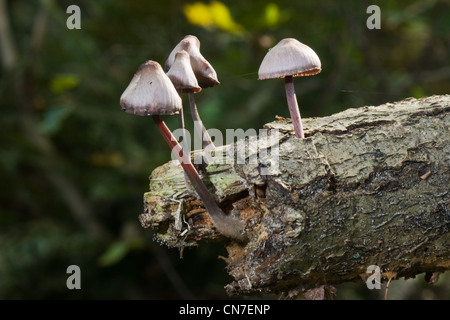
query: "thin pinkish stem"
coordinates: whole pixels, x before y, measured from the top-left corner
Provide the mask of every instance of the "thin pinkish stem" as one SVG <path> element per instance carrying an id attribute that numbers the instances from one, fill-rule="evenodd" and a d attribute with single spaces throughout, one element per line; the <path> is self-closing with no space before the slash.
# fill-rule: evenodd
<path id="1" fill-rule="evenodd" d="M 191 112 L 192 117 L 194 122 L 194 126 L 200 136 L 202 140 L 202 145 L 204 150 L 209 145 L 211 145 L 213 151 L 215 148 L 215 146 L 211 139 L 211 138 L 202 122 L 198 112 L 197 107 L 195 102 L 194 93 L 190 92 L 188 94 Z"/>
<path id="2" fill-rule="evenodd" d="M 184 152 L 187 152 L 188 150 L 187 140 L 186 139 L 185 128 L 184 119 L 183 110 L 181 107 L 178 117 L 179 123 L 179 127 L 182 131 L 182 144 Z"/>
<path id="3" fill-rule="evenodd" d="M 184 153 L 182 148 L 169 129 L 159 115 L 153 115 L 152 117 L 158 128 L 174 153 L 179 161 L 183 169 L 203 203 L 217 229 L 223 234 L 227 236 L 242 240 L 242 235 L 239 233 L 241 228 L 237 220 L 230 216 L 225 215 L 219 206 L 218 206 L 201 179 L 197 171 L 190 161 L 190 157 Z"/>
<path id="4" fill-rule="evenodd" d="M 304 139 L 304 134 L 302 124 L 300 113 L 297 101 L 294 87 L 293 82 L 293 76 L 285 76 L 285 86 L 287 99 L 289 110 L 293 124 L 296 137 L 300 139 Z"/>
<path id="5" fill-rule="evenodd" d="M 188 152 L 189 148 L 188 150 L 189 147 L 187 143 L 185 129 L 184 115 L 183 108 L 181 108 L 178 115 L 178 119 L 179 127 L 182 131 L 181 133 L 182 141 L 182 146 L 185 153 Z M 182 91 L 177 89 L 178 95 L 179 93 L 180 99 L 182 96 Z"/>

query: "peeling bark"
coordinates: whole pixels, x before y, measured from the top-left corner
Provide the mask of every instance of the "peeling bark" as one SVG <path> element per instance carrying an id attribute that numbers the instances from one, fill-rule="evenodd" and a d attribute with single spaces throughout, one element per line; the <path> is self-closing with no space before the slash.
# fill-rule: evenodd
<path id="1" fill-rule="evenodd" d="M 328 117 L 304 119 L 305 140 L 295 138 L 291 121 L 281 120 L 267 124 L 268 136 L 248 137 L 244 144 L 247 162 L 242 164 L 226 160 L 237 159 L 244 147 L 232 145 L 217 147 L 209 164 L 197 167 L 209 189 L 225 212 L 239 218 L 248 237 L 247 243 L 239 243 L 223 238 L 214 228 L 201 202 L 192 190 L 186 189 L 183 172 L 178 162 L 172 161 L 154 170 L 150 178 L 150 191 L 144 195 L 144 213 L 139 216 L 143 227 L 154 227 L 157 231 L 157 239 L 171 247 L 196 246 L 200 240 L 223 241 L 228 251 L 227 268 L 234 281 L 225 288 L 231 294 L 256 294 L 264 292 L 304 292 L 309 289 L 352 281 L 360 281 L 367 277 L 366 270 L 369 265 L 378 265 L 386 278 L 412 277 L 423 272 L 442 272 L 450 269 L 450 94 L 419 99 L 410 98 L 399 102 L 348 110 Z M 279 152 L 278 168 L 273 165 L 275 150 Z M 191 154 L 193 158 L 202 157 L 201 150 Z M 272 174 L 260 175 L 263 169 L 268 170 Z"/>

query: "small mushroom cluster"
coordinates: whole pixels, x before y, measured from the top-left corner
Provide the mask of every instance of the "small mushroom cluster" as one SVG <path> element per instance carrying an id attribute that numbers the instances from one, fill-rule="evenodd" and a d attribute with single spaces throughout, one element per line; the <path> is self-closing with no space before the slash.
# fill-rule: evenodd
<path id="1" fill-rule="evenodd" d="M 242 241 L 245 237 L 242 233 L 242 226 L 236 218 L 225 214 L 217 204 L 209 192 L 192 163 L 187 148 L 183 149 L 162 119 L 163 115 L 179 115 L 179 125 L 183 133 L 183 144 L 185 140 L 183 111 L 181 95 L 187 93 L 195 129 L 202 139 L 202 145 L 204 149 L 214 150 L 215 146 L 201 120 L 196 105 L 194 95 L 203 89 L 220 84 L 215 71 L 211 65 L 200 53 L 200 43 L 197 37 L 189 35 L 182 39 L 171 52 L 165 64 L 166 74 L 158 62 L 150 60 L 141 65 L 120 98 L 120 104 L 123 110 L 129 113 L 142 116 L 151 116 L 168 144 L 179 161 L 187 177 L 204 204 L 214 225 L 221 234 Z M 303 139 L 304 135 L 299 111 L 293 85 L 293 77 L 313 75 L 321 71 L 321 65 L 318 57 L 311 48 L 290 37 L 281 41 L 266 54 L 258 73 L 258 79 L 285 78 L 287 100 L 294 127 L 296 137 Z"/>

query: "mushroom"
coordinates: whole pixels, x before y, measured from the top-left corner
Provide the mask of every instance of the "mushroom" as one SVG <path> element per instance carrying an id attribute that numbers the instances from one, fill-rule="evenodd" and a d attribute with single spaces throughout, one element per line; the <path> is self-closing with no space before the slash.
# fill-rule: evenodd
<path id="1" fill-rule="evenodd" d="M 176 54 L 174 62 L 168 72 L 166 73 L 181 97 L 183 93 L 196 93 L 202 91 L 198 84 L 197 80 L 191 67 L 189 55 L 186 51 L 182 50 Z M 185 130 L 184 121 L 183 108 L 181 108 L 179 114 L 179 126 L 182 130 L 183 148 L 184 152 L 188 152 L 189 148 L 187 144 Z M 186 183 L 187 188 L 190 189 L 189 184 Z M 185 173 L 185 180 L 188 179 Z"/>
<path id="2" fill-rule="evenodd" d="M 214 225 L 223 235 L 237 239 L 242 240 L 241 229 L 239 221 L 233 217 L 225 214 L 216 203 L 201 179 L 197 171 L 190 161 L 189 155 L 184 153 L 178 142 L 162 119 L 160 115 L 173 115 L 178 113 L 182 107 L 182 102 L 180 97 L 172 83 L 159 64 L 154 61 L 149 61 L 141 65 L 128 86 L 123 93 L 120 99 L 120 105 L 125 112 L 137 115 L 144 116 L 151 115 L 158 128 L 174 153 L 197 193 L 204 204 Z"/>
<path id="3" fill-rule="evenodd" d="M 183 50 L 175 54 L 175 59 L 170 69 L 166 74 L 172 82 L 175 88 L 181 97 L 182 93 L 190 93 L 194 94 L 201 91 L 201 88 L 198 84 L 197 80 L 193 71 L 191 67 L 189 55 L 186 51 Z M 179 125 L 182 130 L 183 143 L 185 144 L 186 140 L 184 123 L 183 108 L 181 108 L 179 115 Z M 184 151 L 188 150 L 185 146 Z"/>
<path id="4" fill-rule="evenodd" d="M 177 44 L 170 54 L 165 64 L 165 68 L 167 71 L 171 67 L 175 60 L 175 56 L 179 51 L 184 50 L 189 54 L 192 68 L 199 84 L 201 88 L 206 88 L 215 86 L 220 84 L 217 78 L 217 74 L 209 62 L 204 58 L 200 52 L 200 43 L 199 39 L 195 36 L 191 35 L 187 35 Z"/>
<path id="5" fill-rule="evenodd" d="M 295 132 L 296 137 L 303 139 L 304 135 L 300 114 L 293 83 L 293 77 L 302 76 L 309 76 L 317 74 L 321 71 L 321 63 L 319 57 L 311 48 L 295 39 L 291 38 L 287 38 L 280 41 L 278 44 L 268 51 L 261 64 L 258 73 L 258 80 L 281 78 L 285 78 L 285 86 L 287 101 Z"/>
<path id="6" fill-rule="evenodd" d="M 205 88 L 212 87 L 221 83 L 217 80 L 217 75 L 211 64 L 200 54 L 200 42 L 197 37 L 190 35 L 186 35 L 175 47 L 170 54 L 165 64 L 166 71 L 170 70 L 176 59 L 176 55 L 178 52 L 183 50 L 187 52 L 190 58 L 190 64 L 200 87 Z M 188 92 L 189 104 L 190 102 L 191 115 L 195 125 L 197 132 L 202 139 L 203 149 L 209 146 L 213 151 L 215 147 L 199 115 L 195 101 L 194 94 L 193 92 Z"/>

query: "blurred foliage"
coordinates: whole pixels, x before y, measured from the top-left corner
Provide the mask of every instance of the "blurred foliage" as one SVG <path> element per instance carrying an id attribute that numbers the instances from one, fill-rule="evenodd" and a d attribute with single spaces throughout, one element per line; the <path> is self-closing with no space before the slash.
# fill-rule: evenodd
<path id="1" fill-rule="evenodd" d="M 119 98 L 139 65 L 149 59 L 164 63 L 173 47 L 187 34 L 194 34 L 200 39 L 202 52 L 217 72 L 222 85 L 201 91 L 196 97 L 202 119 L 207 127 L 221 130 L 259 128 L 279 115 L 288 117 L 283 82 L 276 80 L 257 81 L 257 70 L 267 50 L 283 38 L 293 37 L 313 48 L 321 58 L 323 71 L 317 76 L 295 79 L 302 117 L 325 116 L 345 109 L 428 95 L 449 93 L 450 4 L 448 0 L 400 1 L 255 1 L 169 1 L 118 0 L 76 1 L 81 10 L 81 29 L 68 30 L 66 8 L 75 1 L 51 1 L 0 0 L 3 17 L 9 18 L 11 48 L 1 42 L 2 66 L 0 81 L 1 130 L 0 169 L 0 298 L 117 298 L 121 299 L 208 298 L 227 298 L 222 287 L 231 280 L 217 256 L 227 254 L 221 246 L 209 243 L 184 251 L 182 261 L 179 252 L 162 247 L 152 240 L 152 231 L 140 228 L 137 217 L 142 211 L 142 195 L 148 188 L 148 177 L 152 170 L 170 159 L 170 152 L 150 119 L 122 113 Z M 444 275 L 436 285 L 424 287 L 400 280 L 391 285 L 389 294 L 397 298 L 450 298 L 449 278 Z M 337 298 L 380 298 L 361 284 L 344 284 Z M 69 290 L 65 287 L 66 269 L 71 264 L 80 265 L 82 273 L 82 290 Z M 372 3 L 381 7 L 381 30 L 366 29 L 366 9 Z M 187 128 L 192 132 L 189 110 L 185 110 Z M 166 118 L 169 127 L 176 128 L 177 118 Z M 394 292 L 403 292 L 408 287 L 407 294 L 394 296 Z"/>
<path id="2" fill-rule="evenodd" d="M 213 26 L 218 28 L 221 30 L 232 33 L 237 35 L 241 35 L 243 30 L 242 26 L 235 22 L 232 17 L 228 8 L 225 4 L 217 1 L 212 1 L 209 5 L 201 2 L 196 2 L 192 4 L 188 4 L 183 7 L 183 11 L 188 21 L 193 24 L 201 26 L 205 28 L 209 28 Z"/>

